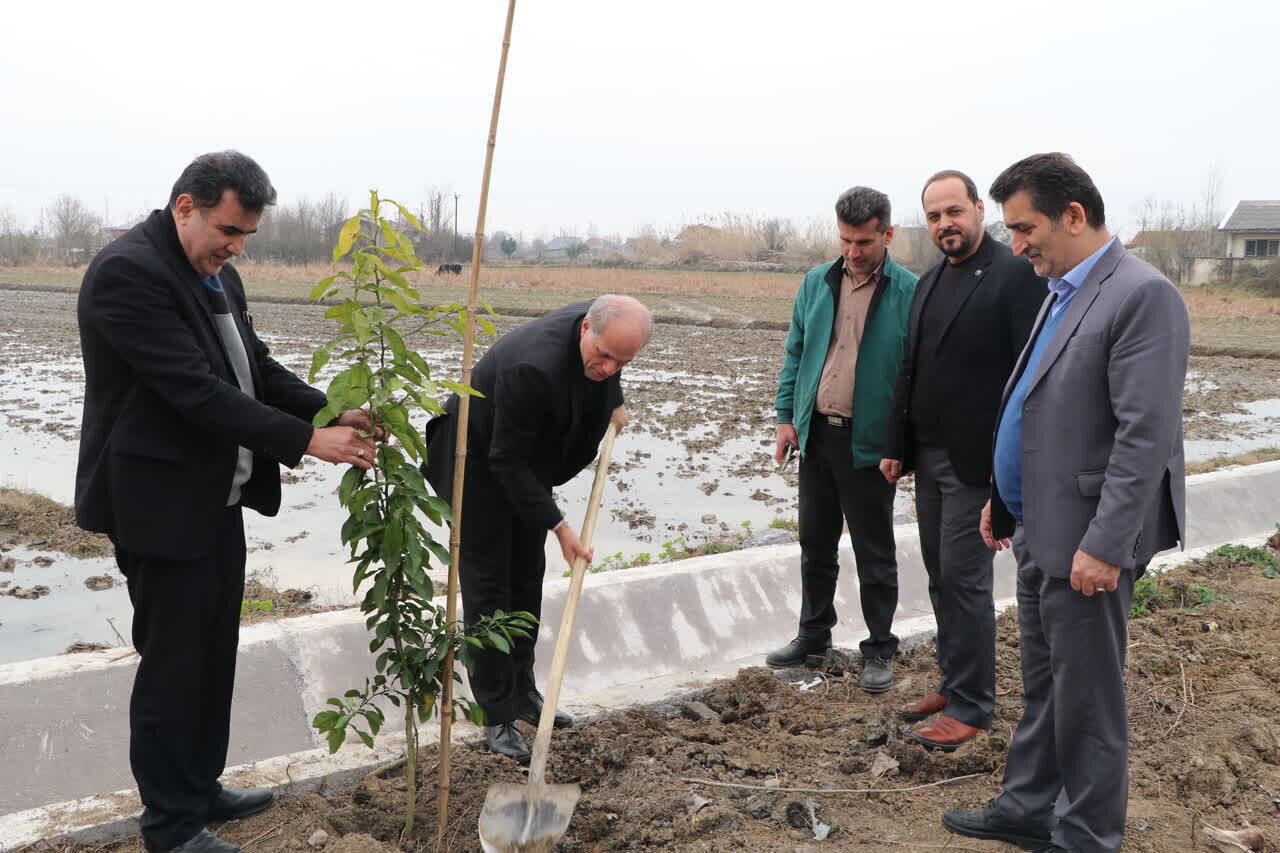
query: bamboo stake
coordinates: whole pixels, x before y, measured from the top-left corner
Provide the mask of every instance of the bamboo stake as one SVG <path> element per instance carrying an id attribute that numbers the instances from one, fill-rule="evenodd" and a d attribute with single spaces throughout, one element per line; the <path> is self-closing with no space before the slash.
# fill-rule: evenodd
<path id="1" fill-rule="evenodd" d="M 480 267 L 482 259 L 487 202 L 499 114 L 516 1 L 509 0 L 491 116 L 473 246 L 471 274 L 464 338 L 462 384 L 469 385 L 471 380 Z M 457 619 L 458 570 L 463 507 L 463 496 L 470 403 L 470 396 L 460 397 L 455 444 L 455 459 L 446 616 L 446 624 L 452 626 Z M 450 779 L 450 743 L 453 712 L 453 678 L 454 654 L 451 646 L 443 663 L 442 686 L 440 703 L 441 727 L 439 750 L 437 837 L 443 836 L 446 830 Z"/>

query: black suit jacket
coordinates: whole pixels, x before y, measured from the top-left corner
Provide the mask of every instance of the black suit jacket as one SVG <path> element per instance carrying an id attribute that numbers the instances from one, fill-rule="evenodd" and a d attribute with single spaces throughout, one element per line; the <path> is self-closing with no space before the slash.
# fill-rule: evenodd
<path id="1" fill-rule="evenodd" d="M 922 311 L 948 260 L 944 259 L 921 278 L 912 303 L 903 364 L 899 373 L 887 428 L 885 457 L 902 460 L 904 474 L 914 469 L 914 438 L 911 407 L 913 382 L 923 364 L 938 374 L 934 385 L 945 395 L 938 409 L 945 412 L 942 425 L 949 459 L 959 479 L 971 486 L 987 486 L 991 476 L 991 445 L 1003 388 L 1021 353 L 1041 305 L 1048 296 L 1045 280 L 1035 274 L 1028 260 L 1014 257 L 1010 248 L 985 234 L 975 257 L 975 273 L 961 285 L 967 289 L 934 352 L 922 352 L 919 337 Z"/>
<path id="2" fill-rule="evenodd" d="M 201 281 L 181 247 L 171 212 L 159 211 L 99 252 L 85 274 L 77 306 L 86 384 L 75 498 L 77 524 L 87 530 L 108 533 L 123 550 L 175 559 L 190 559 L 209 552 L 230 491 L 239 445 L 254 452 L 253 475 L 242 488 L 242 504 L 272 516 L 280 505 L 279 464 L 294 466 L 300 461 L 312 434 L 311 418 L 325 406 L 325 396 L 277 363 L 253 331 L 240 276 L 229 264 L 219 273 L 250 363 L 255 397 L 241 391 L 218 334 Z"/>
<path id="3" fill-rule="evenodd" d="M 591 303 L 583 302 L 560 308 L 512 330 L 495 342 L 478 362 L 472 374 L 471 386 L 484 396 L 471 398 L 467 447 L 468 496 L 473 478 L 491 476 L 511 510 L 531 525 L 549 529 L 562 519 L 550 490 L 574 477 L 594 459 L 614 408 L 623 403 L 619 372 L 599 383 L 586 377 L 579 347 L 581 322 Z M 452 500 L 456 422 L 459 399 L 453 394 L 445 404 L 446 415 L 432 420 L 428 426 L 429 455 L 422 471 L 443 499 Z"/>

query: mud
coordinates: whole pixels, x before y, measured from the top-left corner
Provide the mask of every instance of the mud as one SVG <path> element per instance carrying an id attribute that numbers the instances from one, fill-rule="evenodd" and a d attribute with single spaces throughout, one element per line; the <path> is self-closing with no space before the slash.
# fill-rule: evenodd
<path id="1" fill-rule="evenodd" d="M 952 836 L 938 824 L 945 808 L 979 807 L 996 793 L 1009 741 L 1020 716 L 1020 680 L 1016 620 L 1011 611 L 998 619 L 997 705 L 992 731 L 951 754 L 927 751 L 904 737 L 911 727 L 898 719 L 894 708 L 931 689 L 937 676 L 931 645 L 899 658 L 895 689 L 876 697 L 857 688 L 857 675 L 748 668 L 692 701 L 626 712 L 555 734 L 547 778 L 581 785 L 583 795 L 559 851 L 592 851 L 649 849 L 731 851 L 1013 850 L 1003 845 Z M 1280 636 L 1280 580 L 1267 579 L 1256 565 L 1211 558 L 1171 572 L 1160 581 L 1164 604 L 1132 622 L 1128 681 L 1132 779 L 1125 851 L 1204 850 L 1203 825 L 1232 829 L 1255 824 L 1269 839 L 1280 839 Z M 302 849 L 322 829 L 332 851 L 339 840 L 365 834 L 369 849 L 477 851 L 476 822 L 489 784 L 523 781 L 523 770 L 469 742 L 453 750 L 449 829 L 442 839 L 435 838 L 435 748 L 421 750 L 417 834 L 400 846 L 405 784 L 402 766 L 371 775 L 349 794 L 286 796 L 273 810 L 219 831 L 229 840 L 266 851 Z M 142 846 L 135 839 L 114 846 L 70 849 L 136 853 Z"/>

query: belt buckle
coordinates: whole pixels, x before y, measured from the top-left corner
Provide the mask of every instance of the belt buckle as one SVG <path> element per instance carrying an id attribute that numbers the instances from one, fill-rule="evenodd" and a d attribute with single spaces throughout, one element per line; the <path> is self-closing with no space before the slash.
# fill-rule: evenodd
<path id="1" fill-rule="evenodd" d="M 830 415 L 826 415 L 826 417 L 828 424 L 833 426 L 842 427 L 846 425 L 846 420 L 843 416 Z"/>

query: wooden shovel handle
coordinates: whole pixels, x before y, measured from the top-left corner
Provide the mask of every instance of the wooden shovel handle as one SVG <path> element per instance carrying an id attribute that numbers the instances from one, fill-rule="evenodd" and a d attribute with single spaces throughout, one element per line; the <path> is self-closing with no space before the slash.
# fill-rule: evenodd
<path id="1" fill-rule="evenodd" d="M 585 559 L 579 557 L 574 562 L 555 649 L 551 664 L 543 706 L 532 752 L 529 776 L 529 784 L 538 784 L 543 781 L 556 709 L 568 655 L 571 636 L 582 586 L 587 567 Z M 598 461 L 593 484 L 580 537 L 584 548 L 590 548 L 617 431 L 616 423 L 611 422 L 606 432 Z"/>

